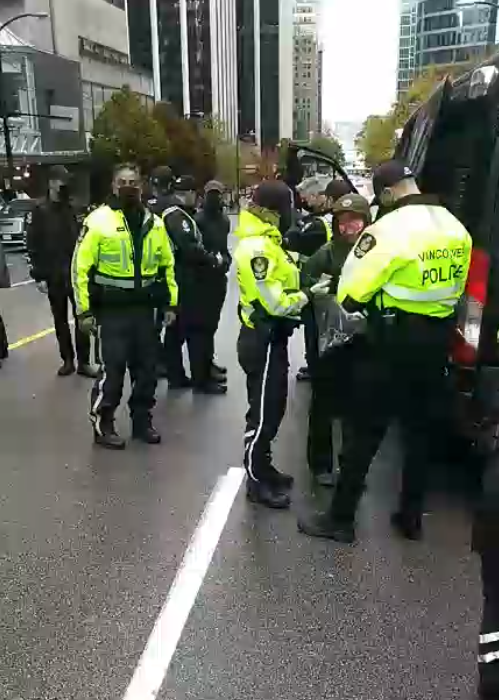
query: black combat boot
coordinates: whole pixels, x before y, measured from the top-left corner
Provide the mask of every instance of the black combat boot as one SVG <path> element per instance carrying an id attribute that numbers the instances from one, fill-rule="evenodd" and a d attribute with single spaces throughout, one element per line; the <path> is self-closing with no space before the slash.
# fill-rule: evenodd
<path id="1" fill-rule="evenodd" d="M 126 446 L 125 440 L 118 435 L 115 429 L 114 420 L 109 418 L 100 418 L 94 426 L 94 443 L 108 450 L 124 450 Z"/>
<path id="2" fill-rule="evenodd" d="M 413 541 L 417 541 L 421 540 L 423 536 L 421 515 L 407 514 L 402 511 L 398 511 L 391 516 L 391 525 L 398 534 L 404 538 Z"/>
<path id="3" fill-rule="evenodd" d="M 246 494 L 247 500 L 253 503 L 263 505 L 269 508 L 282 510 L 290 508 L 291 500 L 288 489 L 279 488 L 278 486 L 263 482 L 258 482 L 248 478 L 246 486 Z"/>
<path id="4" fill-rule="evenodd" d="M 70 376 L 74 374 L 76 370 L 75 365 L 73 360 L 65 360 L 62 365 L 59 369 L 57 373 L 58 377 L 65 377 Z"/>
<path id="5" fill-rule="evenodd" d="M 134 439 L 150 445 L 159 445 L 162 439 L 159 433 L 152 424 L 151 418 L 147 416 L 147 419 L 133 419 L 133 430 L 132 434 Z"/>
<path id="6" fill-rule="evenodd" d="M 331 510 L 324 513 L 317 513 L 302 517 L 298 521 L 298 530 L 303 533 L 311 537 L 318 538 L 330 539 L 340 543 L 349 544 L 355 542 L 356 537 L 354 520 L 343 520 L 335 517 Z"/>

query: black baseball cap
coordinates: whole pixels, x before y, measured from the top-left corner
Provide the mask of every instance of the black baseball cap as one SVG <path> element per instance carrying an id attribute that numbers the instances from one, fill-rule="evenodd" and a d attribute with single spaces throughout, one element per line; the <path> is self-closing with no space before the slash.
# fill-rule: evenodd
<path id="1" fill-rule="evenodd" d="M 331 199 L 335 202 L 339 199 L 345 195 L 350 194 L 352 190 L 351 186 L 344 180 L 332 179 L 327 185 L 325 191 L 326 196 Z"/>
<path id="2" fill-rule="evenodd" d="M 373 174 L 373 190 L 378 199 L 385 189 L 392 187 L 406 179 L 415 178 L 412 170 L 402 161 L 396 159 L 392 159 L 384 162 L 376 168 Z"/>
<path id="3" fill-rule="evenodd" d="M 182 176 L 175 180 L 174 185 L 174 190 L 182 192 L 196 191 L 197 187 L 196 186 L 196 181 L 194 177 L 186 175 L 188 176 Z"/>
<path id="4" fill-rule="evenodd" d="M 157 186 L 170 186 L 172 182 L 173 178 L 173 172 L 169 166 L 163 165 L 165 166 L 159 166 L 154 169 L 151 176 L 152 183 Z"/>

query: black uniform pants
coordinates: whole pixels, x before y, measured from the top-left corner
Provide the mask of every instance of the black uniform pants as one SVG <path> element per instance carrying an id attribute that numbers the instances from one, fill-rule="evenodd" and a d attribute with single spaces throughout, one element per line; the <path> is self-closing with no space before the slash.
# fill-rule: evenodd
<path id="1" fill-rule="evenodd" d="M 312 372 L 318 360 L 318 331 L 313 306 L 313 304 L 309 304 L 302 310 L 302 318 L 304 326 L 305 356 L 306 365 L 311 373 Z"/>
<path id="2" fill-rule="evenodd" d="M 75 321 L 75 334 L 76 356 L 79 364 L 88 364 L 90 360 L 90 339 L 81 332 L 76 321 L 76 308 L 74 294 L 71 284 L 69 280 L 55 280 L 48 282 L 48 297 L 54 321 L 55 330 L 61 357 L 64 362 L 73 362 L 75 358 L 75 353 L 68 318 L 69 307 L 71 307 Z"/>
<path id="3" fill-rule="evenodd" d="M 385 435 L 391 418 L 396 418 L 400 427 L 403 450 L 403 472 L 399 508 L 405 515 L 417 517 L 422 513 L 430 464 L 431 449 L 446 411 L 445 369 L 454 322 L 412 314 L 398 314 L 389 326 L 380 318 L 380 329 L 374 333 L 372 351 L 356 369 L 351 403 L 343 425 L 342 467 L 332 506 L 335 517 L 347 521 L 353 520 L 364 486 L 366 475 Z"/>
<path id="4" fill-rule="evenodd" d="M 249 478 L 255 481 L 272 481 L 272 468 L 271 443 L 277 434 L 286 410 L 288 387 L 288 337 L 272 338 L 268 334 L 249 328 L 243 324 L 238 338 L 238 355 L 239 363 L 246 375 L 247 393 L 249 407 L 246 416 L 246 427 L 244 439 L 244 462 Z"/>
<path id="5" fill-rule="evenodd" d="M 129 307 L 103 310 L 98 316 L 100 349 L 103 366 L 102 377 L 95 382 L 91 397 L 91 418 L 98 431 L 102 421 L 111 421 L 122 397 L 124 379 L 127 368 L 130 374 L 132 389 L 129 405 L 132 421 L 140 423 L 149 421 L 151 412 L 155 404 L 155 395 L 157 383 L 156 365 L 157 361 L 157 336 L 154 310 L 147 307 Z"/>
<path id="6" fill-rule="evenodd" d="M 214 333 L 212 329 L 202 324 L 187 322 L 181 310 L 174 324 L 165 329 L 164 348 L 164 358 L 168 379 L 173 382 L 179 382 L 186 376 L 182 351 L 184 343 L 187 343 L 192 379 L 195 385 L 201 386 L 210 380 L 214 348 Z"/>
<path id="7" fill-rule="evenodd" d="M 479 644 L 479 669 L 481 690 L 484 697 L 499 698 L 499 544 L 495 543 L 493 548 L 483 550 L 480 555 L 481 559 L 483 606 L 482 623 Z"/>
<path id="8" fill-rule="evenodd" d="M 4 323 L 2 318 L 0 315 L 0 360 L 5 359 L 8 355 L 8 340 L 6 331 Z"/>

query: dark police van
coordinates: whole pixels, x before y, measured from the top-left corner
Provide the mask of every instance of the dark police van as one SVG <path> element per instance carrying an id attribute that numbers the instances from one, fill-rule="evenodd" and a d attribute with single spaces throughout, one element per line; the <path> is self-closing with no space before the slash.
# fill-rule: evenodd
<path id="1" fill-rule="evenodd" d="M 404 128 L 395 155 L 404 159 L 414 172 L 422 191 L 438 195 L 442 203 L 464 223 L 473 238 L 474 248 L 466 292 L 458 310 L 454 345 L 449 362 L 448 442 L 450 462 L 455 463 L 458 459 L 479 471 L 480 459 L 475 458 L 499 449 L 499 148 L 499 54 L 455 80 L 447 78 L 439 84 L 429 99 L 411 117 Z M 294 186 L 314 159 L 324 160 L 324 155 L 291 143 L 285 179 Z M 348 180 L 348 175 L 335 163 L 334 174 Z"/>
<path id="2" fill-rule="evenodd" d="M 499 109 L 499 54 L 454 81 L 447 78 L 441 82 L 427 102 L 414 113 L 405 126 L 396 153 L 412 167 L 422 191 L 438 195 L 442 203 L 463 222 L 472 236 L 474 246 L 466 293 L 459 307 L 454 345 L 449 367 L 449 377 L 452 384 L 452 400 L 449 405 L 452 414 L 453 440 L 462 455 L 471 456 L 466 446 L 472 446 L 472 454 L 489 453 L 497 449 L 499 436 Z"/>

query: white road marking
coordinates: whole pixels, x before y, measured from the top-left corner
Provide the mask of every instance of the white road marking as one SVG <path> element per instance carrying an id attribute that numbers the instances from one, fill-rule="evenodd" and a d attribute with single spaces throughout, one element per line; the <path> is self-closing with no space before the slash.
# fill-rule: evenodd
<path id="1" fill-rule="evenodd" d="M 234 502 L 245 476 L 245 470 L 241 468 L 230 468 L 226 474 L 218 480 L 189 544 L 188 548 L 143 652 L 123 700 L 155 700 L 163 685 L 171 661 L 190 613 L 207 572 Z"/>
<path id="2" fill-rule="evenodd" d="M 31 279 L 16 283 L 15 283 L 11 285 L 11 288 L 13 288 L 30 285 L 30 284 L 34 284 L 36 282 L 32 279 Z"/>

